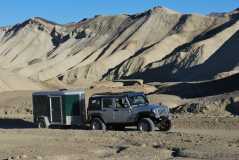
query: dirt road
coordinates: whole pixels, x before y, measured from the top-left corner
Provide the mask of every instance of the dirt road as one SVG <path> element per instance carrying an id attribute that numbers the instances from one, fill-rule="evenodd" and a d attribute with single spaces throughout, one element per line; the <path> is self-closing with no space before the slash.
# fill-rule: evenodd
<path id="1" fill-rule="evenodd" d="M 239 130 L 217 130 L 173 129 L 169 132 L 161 132 L 157 131 L 150 133 L 142 133 L 134 130 L 124 131 L 96 131 L 64 129 L 0 129 L 0 159 L 41 159 L 61 160 L 98 159 L 169 159 L 239 159 Z"/>
<path id="2" fill-rule="evenodd" d="M 161 132 L 157 131 L 149 133 L 142 133 L 131 128 L 126 131 L 105 131 L 107 132 L 75 129 L 35 129 L 32 123 L 31 98 L 31 92 L 17 92 L 13 94 L 7 93 L 1 94 L 0 99 L 0 160 L 50 160 L 93 160 L 104 159 L 108 160 L 115 159 L 145 160 L 172 159 L 200 159 L 239 160 L 239 120 L 238 116 L 226 115 L 212 117 L 206 114 L 199 114 L 185 113 L 173 115 L 173 128 L 168 132 Z"/>

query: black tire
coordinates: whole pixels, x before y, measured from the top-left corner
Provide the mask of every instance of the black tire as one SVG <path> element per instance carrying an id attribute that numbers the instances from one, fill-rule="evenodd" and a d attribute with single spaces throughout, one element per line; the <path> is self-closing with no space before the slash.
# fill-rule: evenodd
<path id="1" fill-rule="evenodd" d="M 48 128 L 44 120 L 42 119 L 41 118 L 38 122 L 38 128 Z"/>
<path id="2" fill-rule="evenodd" d="M 153 131 L 155 130 L 155 126 L 153 122 L 150 118 L 143 118 L 139 120 L 138 125 L 137 127 L 139 131 L 144 131 L 148 132 Z"/>
<path id="3" fill-rule="evenodd" d="M 170 130 L 172 125 L 171 120 L 170 120 L 167 118 L 162 118 L 162 119 L 157 126 L 158 127 L 160 131 L 169 131 Z"/>
<path id="4" fill-rule="evenodd" d="M 91 122 L 90 126 L 91 130 L 106 130 L 106 125 L 105 124 L 101 119 L 97 118 L 93 118 L 91 121 Z"/>

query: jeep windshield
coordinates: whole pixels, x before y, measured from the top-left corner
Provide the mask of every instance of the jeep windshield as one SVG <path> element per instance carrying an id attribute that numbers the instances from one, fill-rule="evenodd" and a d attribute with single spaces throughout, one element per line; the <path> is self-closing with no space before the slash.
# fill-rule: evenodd
<path id="1" fill-rule="evenodd" d="M 131 106 L 135 106 L 144 104 L 148 104 L 148 101 L 144 95 L 136 95 L 134 96 L 128 96 L 128 99 Z"/>

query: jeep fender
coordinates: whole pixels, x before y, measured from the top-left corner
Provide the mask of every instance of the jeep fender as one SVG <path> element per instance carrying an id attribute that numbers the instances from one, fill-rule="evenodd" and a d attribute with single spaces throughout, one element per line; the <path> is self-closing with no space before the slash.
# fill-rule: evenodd
<path id="1" fill-rule="evenodd" d="M 93 113 L 91 114 L 90 114 L 89 118 L 89 122 L 94 118 L 99 118 L 100 119 L 105 123 L 104 119 L 102 117 L 101 113 Z"/>
<path id="2" fill-rule="evenodd" d="M 137 122 L 138 121 L 142 118 L 151 118 L 153 121 L 155 119 L 154 114 L 152 112 L 148 111 L 146 112 L 142 112 L 138 113 L 137 117 L 136 118 Z"/>

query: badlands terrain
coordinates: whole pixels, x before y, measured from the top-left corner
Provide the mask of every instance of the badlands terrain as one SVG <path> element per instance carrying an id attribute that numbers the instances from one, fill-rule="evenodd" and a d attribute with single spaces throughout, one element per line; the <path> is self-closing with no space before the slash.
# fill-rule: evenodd
<path id="1" fill-rule="evenodd" d="M 36 159 L 62 160 L 97 159 L 223 159 L 239 159 L 239 64 L 239 8 L 227 13 L 213 13 L 209 15 L 184 14 L 162 7 L 156 7 L 145 12 L 132 15 L 124 14 L 112 16 L 106 16 L 98 15 L 92 18 L 86 18 L 76 23 L 60 24 L 38 17 L 32 18 L 12 26 L 0 27 L 0 160 L 21 159 L 31 160 Z M 96 92 L 115 92 L 128 90 L 145 92 L 151 103 L 162 103 L 170 107 L 173 117 L 173 128 L 168 132 L 157 131 L 150 133 L 140 133 L 134 128 L 128 128 L 124 131 L 90 131 L 84 128 L 65 128 L 37 129 L 32 122 L 32 107 L 31 96 L 32 92 L 40 90 L 54 90 L 61 88 L 75 89 L 82 88 L 86 90 L 86 98 Z M 127 85 L 120 82 L 112 82 L 116 79 L 143 79 L 144 84 L 137 84 Z"/>

